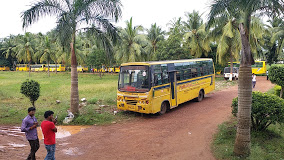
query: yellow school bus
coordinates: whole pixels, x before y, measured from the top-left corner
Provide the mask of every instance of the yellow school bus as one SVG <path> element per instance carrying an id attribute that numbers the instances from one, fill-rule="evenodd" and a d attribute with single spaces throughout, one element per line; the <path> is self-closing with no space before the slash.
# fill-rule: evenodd
<path id="1" fill-rule="evenodd" d="M 9 67 L 0 65 L 0 71 L 9 71 L 11 69 Z"/>
<path id="2" fill-rule="evenodd" d="M 36 65 L 31 65 L 31 71 L 35 72 L 39 72 L 46 71 L 46 65 L 44 64 L 34 64 Z"/>
<path id="3" fill-rule="evenodd" d="M 266 62 L 264 61 L 255 61 L 255 63 L 256 64 L 252 65 L 252 73 L 257 74 L 266 74 L 266 69 L 267 71 L 266 66 Z"/>
<path id="4" fill-rule="evenodd" d="M 205 94 L 207 94 L 215 89 L 215 77 L 213 61 L 209 58 L 201 58 L 199 59 L 176 60 L 166 61 L 140 62 L 123 63 L 120 68 L 117 96 L 117 108 L 120 110 L 125 110 L 149 114 L 153 114 L 157 113 L 162 114 L 171 109 L 176 107 L 180 104 L 188 101 L 194 99 L 201 102 Z"/>
<path id="5" fill-rule="evenodd" d="M 102 66 L 100 69 L 94 69 L 94 72 L 99 72 L 104 73 L 109 71 L 108 67 L 107 67 L 103 65 Z"/>
<path id="6" fill-rule="evenodd" d="M 108 72 L 111 73 L 119 73 L 120 71 L 120 67 L 118 66 L 113 66 L 115 67 L 111 67 L 107 68 Z"/>
<path id="7" fill-rule="evenodd" d="M 264 61 L 255 61 L 255 64 L 251 66 L 252 68 L 252 73 L 257 74 L 266 74 L 267 69 L 266 68 L 266 62 Z M 233 62 L 233 67 L 238 67 L 240 66 L 240 62 Z M 230 62 L 228 62 L 228 67 L 230 67 Z"/>
<path id="8" fill-rule="evenodd" d="M 61 72 L 66 70 L 64 65 L 62 64 L 55 64 L 57 65 L 53 64 L 49 64 L 49 72 L 50 71 L 55 72 L 57 69 L 57 72 Z M 46 69 L 47 72 L 48 70 L 48 65 L 46 64 L 45 63 Z"/>
<path id="9" fill-rule="evenodd" d="M 88 70 L 88 66 L 83 66 L 79 65 L 81 66 L 77 66 L 77 72 L 87 72 Z"/>
<path id="10" fill-rule="evenodd" d="M 16 71 L 29 71 L 29 65 L 27 64 L 17 64 L 16 67 Z"/>

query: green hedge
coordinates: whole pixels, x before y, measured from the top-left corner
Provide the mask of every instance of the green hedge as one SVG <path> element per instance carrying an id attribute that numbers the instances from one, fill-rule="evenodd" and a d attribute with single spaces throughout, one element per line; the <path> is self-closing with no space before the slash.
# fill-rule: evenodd
<path id="1" fill-rule="evenodd" d="M 276 85 L 274 88 L 274 94 L 280 97 L 281 86 Z M 284 98 L 284 93 L 282 96 L 283 100 Z"/>
<path id="2" fill-rule="evenodd" d="M 259 92 L 253 92 L 252 95 L 252 108 L 251 112 L 252 126 L 251 126 L 253 130 L 255 130 L 259 131 L 264 130 L 271 124 L 280 123 L 284 123 L 284 100 L 277 96 L 276 95 Z M 232 104 L 232 114 L 237 117 L 238 107 L 238 97 L 237 97 L 233 99 Z"/>

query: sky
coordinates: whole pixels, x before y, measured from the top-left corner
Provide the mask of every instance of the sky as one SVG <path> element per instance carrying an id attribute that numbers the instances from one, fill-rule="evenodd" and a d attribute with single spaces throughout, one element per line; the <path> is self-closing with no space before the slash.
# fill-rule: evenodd
<path id="1" fill-rule="evenodd" d="M 206 20 L 207 15 L 209 11 L 209 7 L 211 0 L 174 0 L 176 1 L 168 0 L 121 0 L 123 6 L 122 9 L 122 17 L 119 22 L 115 24 L 116 26 L 125 27 L 125 21 L 130 19 L 132 16 L 134 25 L 141 25 L 146 28 L 150 28 L 151 24 L 155 23 L 159 26 L 164 30 L 167 30 L 167 23 L 174 18 L 180 17 L 184 17 L 185 12 L 191 12 L 195 10 L 202 14 L 203 19 Z M 26 10 L 29 9 L 31 4 L 39 0 L 0 0 L 0 19 L 1 23 L 0 28 L 0 39 L 8 36 L 11 34 L 15 35 L 20 34 L 24 34 L 25 31 L 22 28 L 22 24 L 21 13 Z M 26 32 L 39 33 L 37 32 L 45 33 L 56 27 L 56 17 L 46 17 L 31 25 L 31 26 L 26 29 Z"/>

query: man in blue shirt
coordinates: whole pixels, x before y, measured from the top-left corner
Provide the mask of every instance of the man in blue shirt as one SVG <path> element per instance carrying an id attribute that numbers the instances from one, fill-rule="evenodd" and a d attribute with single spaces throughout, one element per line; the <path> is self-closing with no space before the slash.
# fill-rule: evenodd
<path id="1" fill-rule="evenodd" d="M 37 127 L 38 123 L 37 120 L 34 115 L 36 110 L 34 107 L 30 107 L 29 109 L 28 107 L 28 115 L 24 118 L 22 123 L 21 130 L 23 132 L 25 132 L 26 138 L 29 141 L 31 149 L 30 152 L 29 156 L 28 156 L 27 160 L 36 160 L 35 155 L 35 154 L 39 148 L 40 147 L 38 137 L 37 131 Z"/>

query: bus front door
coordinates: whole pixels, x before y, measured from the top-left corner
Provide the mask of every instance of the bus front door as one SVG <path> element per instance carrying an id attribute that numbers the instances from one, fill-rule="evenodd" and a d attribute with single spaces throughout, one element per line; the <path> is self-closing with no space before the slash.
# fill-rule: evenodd
<path id="1" fill-rule="evenodd" d="M 170 87 L 171 91 L 170 90 L 171 94 L 171 101 L 170 99 L 171 103 L 170 101 L 171 105 L 171 109 L 172 108 L 177 106 L 177 93 L 176 78 L 176 72 L 169 72 L 170 83 Z"/>

